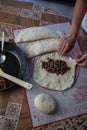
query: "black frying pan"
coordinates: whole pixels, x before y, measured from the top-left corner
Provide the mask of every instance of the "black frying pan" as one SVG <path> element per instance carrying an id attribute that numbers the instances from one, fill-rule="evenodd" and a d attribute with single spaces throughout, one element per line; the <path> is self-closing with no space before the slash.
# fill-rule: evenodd
<path id="1" fill-rule="evenodd" d="M 24 73 L 25 69 L 26 62 L 24 53 L 14 44 L 13 43 L 5 42 L 4 50 L 5 56 L 6 54 L 6 59 L 4 63 L 0 65 L 0 66 L 4 72 L 5 72 L 13 76 L 20 78 L 22 78 Z M 10 81 L 5 79 L 6 87 L 6 88 L 1 87 L 0 90 L 1 91 L 9 88 L 13 86 L 15 83 L 14 83 Z M 1 41 L 0 43 L 0 49 L 1 47 Z"/>

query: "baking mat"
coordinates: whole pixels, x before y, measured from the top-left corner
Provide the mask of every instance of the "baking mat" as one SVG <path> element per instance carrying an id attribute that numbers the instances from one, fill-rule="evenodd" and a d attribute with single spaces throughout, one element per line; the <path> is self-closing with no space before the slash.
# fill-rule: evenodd
<path id="1" fill-rule="evenodd" d="M 55 91 L 44 89 L 46 88 L 42 88 L 35 83 L 32 78 L 33 68 L 34 70 L 34 65 L 38 57 L 32 59 L 31 60 L 27 59 L 26 69 L 24 77 L 25 80 L 33 84 L 33 88 L 30 90 L 26 90 L 27 99 L 31 115 L 32 120 L 33 128 L 44 125 L 58 121 L 68 118 L 87 113 L 87 76 L 86 78 L 87 72 L 87 68 L 82 68 L 81 66 L 80 70 L 79 75 L 73 87 L 72 88 L 62 92 Z M 55 114 L 49 115 L 44 114 L 37 110 L 34 106 L 34 99 L 38 94 L 42 93 L 43 92 L 50 95 L 54 98 L 57 103 L 57 112 Z M 64 23 L 60 24 L 57 24 L 45 26 L 47 28 L 49 28 L 56 31 L 60 32 L 60 34 L 61 36 L 68 35 L 69 27 L 70 29 L 70 24 L 68 23 Z M 68 55 L 69 55 L 73 57 L 78 53 L 81 53 L 77 41 L 74 48 Z M 25 51 L 26 45 L 29 43 L 26 43 L 18 45 L 23 51 Z M 14 36 L 16 36 L 19 32 L 21 30 L 14 30 Z"/>

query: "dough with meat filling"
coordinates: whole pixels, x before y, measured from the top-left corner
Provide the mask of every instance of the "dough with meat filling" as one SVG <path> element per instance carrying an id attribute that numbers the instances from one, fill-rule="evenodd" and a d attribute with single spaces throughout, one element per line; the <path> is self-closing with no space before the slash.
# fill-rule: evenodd
<path id="1" fill-rule="evenodd" d="M 60 91 L 65 90 L 72 87 L 73 84 L 75 79 L 75 73 L 76 65 L 76 61 L 69 57 L 60 56 L 56 53 L 51 53 L 49 54 L 45 54 L 45 55 L 40 57 L 37 61 L 34 68 L 33 77 L 34 81 L 39 84 L 39 85 L 48 89 L 56 90 Z M 69 68 L 70 66 L 70 70 L 68 71 L 63 75 L 60 74 L 58 75 L 54 73 L 51 73 L 47 71 L 43 68 L 42 67 L 42 61 L 47 61 L 47 59 L 48 57 L 53 59 L 56 60 L 62 60 L 66 62 L 68 66 Z"/>

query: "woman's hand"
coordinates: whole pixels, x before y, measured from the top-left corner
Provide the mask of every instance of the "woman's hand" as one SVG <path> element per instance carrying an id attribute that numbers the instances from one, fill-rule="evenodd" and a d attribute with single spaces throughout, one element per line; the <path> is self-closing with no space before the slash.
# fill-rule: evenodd
<path id="1" fill-rule="evenodd" d="M 58 45 L 58 49 L 57 50 L 58 54 L 62 56 L 63 55 L 70 51 L 74 46 L 75 44 L 75 40 L 76 42 L 75 37 L 74 39 L 72 35 L 68 36 L 70 37 L 64 37 L 61 39 L 59 44 Z"/>
<path id="2" fill-rule="evenodd" d="M 83 67 L 87 66 L 87 53 L 83 54 L 85 55 L 79 55 L 79 53 L 76 57 L 76 61 L 79 66 L 83 66 Z"/>

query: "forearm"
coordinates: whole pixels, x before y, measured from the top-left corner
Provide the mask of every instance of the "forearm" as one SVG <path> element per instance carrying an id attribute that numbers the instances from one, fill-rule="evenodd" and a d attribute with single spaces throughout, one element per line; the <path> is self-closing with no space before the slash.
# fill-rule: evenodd
<path id="1" fill-rule="evenodd" d="M 73 16 L 70 30 L 69 35 L 72 35 L 74 39 L 76 39 L 79 31 L 79 29 L 81 25 L 81 23 L 85 13 L 86 13 L 87 7 L 87 0 L 77 0 L 75 6 Z"/>

